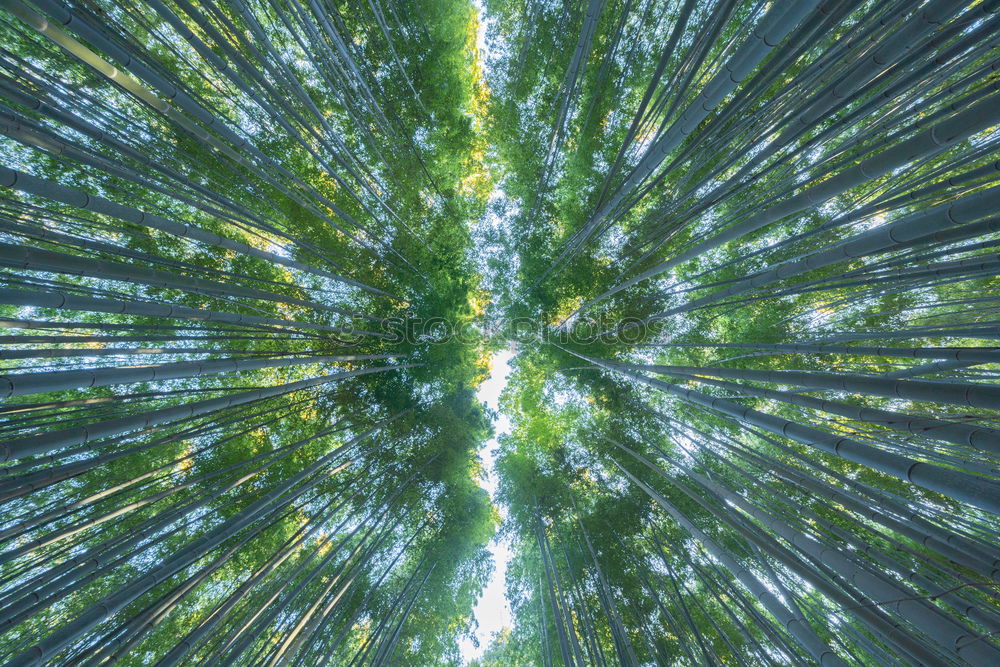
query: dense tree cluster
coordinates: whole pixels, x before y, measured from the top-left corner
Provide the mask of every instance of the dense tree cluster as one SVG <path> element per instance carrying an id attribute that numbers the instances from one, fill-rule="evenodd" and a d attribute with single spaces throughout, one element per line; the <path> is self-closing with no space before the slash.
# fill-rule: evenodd
<path id="1" fill-rule="evenodd" d="M 514 623 L 494 637 L 478 665 L 1000 664 L 1000 328 L 1000 177 L 1000 2 L 992 0 L 484 0 L 480 7 L 465 0 L 0 0 L 0 654 L 5 664 L 457 665 L 476 599 L 494 569 L 488 547 L 496 532 L 513 546 L 506 582 Z M 513 428 L 498 440 L 498 497 L 487 496 L 478 450 L 491 434 L 491 414 L 475 397 L 493 351 L 517 350 L 502 406 Z"/>
<path id="2" fill-rule="evenodd" d="M 433 316 L 471 323 L 481 288 L 469 256 L 471 222 L 480 216 L 491 187 L 483 161 L 484 133 L 470 120 L 485 94 L 475 66 L 476 12 L 464 2 L 256 2 L 28 3 L 12 0 L 0 11 L 0 149 L 3 360 L 0 651 L 11 664 L 66 662 L 306 664 L 428 663 L 457 658 L 456 631 L 469 623 L 473 599 L 492 568 L 486 549 L 496 514 L 480 485 L 475 450 L 491 428 L 473 388 L 484 368 L 482 343 L 437 343 L 410 335 L 406 323 Z"/>
<path id="3" fill-rule="evenodd" d="M 1000 657 L 1000 491 L 996 328 L 1000 121 L 996 52 L 997 2 L 657 2 L 600 0 L 568 4 L 498 0 L 490 3 L 492 126 L 510 228 L 489 238 L 517 256 L 517 280 L 496 295 L 502 312 L 545 324 L 528 336 L 518 329 L 520 355 L 504 400 L 514 431 L 501 439 L 499 473 L 516 555 L 508 577 L 516 622 L 483 659 L 482 664 L 996 664 Z"/>

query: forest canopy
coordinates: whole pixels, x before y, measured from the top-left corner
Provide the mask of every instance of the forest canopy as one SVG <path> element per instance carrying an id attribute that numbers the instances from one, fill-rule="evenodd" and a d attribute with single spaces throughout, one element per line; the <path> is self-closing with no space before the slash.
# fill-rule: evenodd
<path id="1" fill-rule="evenodd" d="M 5 664 L 472 665 L 1000 665 L 1000 253 L 1000 1 L 979 0 L 0 0 L 0 659 Z M 484 610 L 476 601 L 503 570 L 510 622 L 470 654 Z M 501 352 L 513 358 L 497 411 L 481 399 Z"/>

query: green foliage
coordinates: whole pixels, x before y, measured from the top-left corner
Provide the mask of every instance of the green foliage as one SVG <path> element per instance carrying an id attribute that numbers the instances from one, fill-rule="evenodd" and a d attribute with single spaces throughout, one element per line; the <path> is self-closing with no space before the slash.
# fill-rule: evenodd
<path id="1" fill-rule="evenodd" d="M 506 581 L 513 618 L 472 665 L 996 664 L 998 479 L 996 304 L 998 282 L 996 16 L 992 3 L 628 0 L 571 2 L 434 0 L 224 0 L 212 3 L 9 0 L 0 11 L 0 394 L 0 654 L 8 664 L 459 665 L 478 597 L 495 571 L 489 545 L 499 538 L 512 546 Z M 497 437 L 496 496 L 486 492 L 480 450 L 493 435 L 495 414 L 476 398 L 494 352 L 517 352 L 500 407 L 511 428 Z"/>

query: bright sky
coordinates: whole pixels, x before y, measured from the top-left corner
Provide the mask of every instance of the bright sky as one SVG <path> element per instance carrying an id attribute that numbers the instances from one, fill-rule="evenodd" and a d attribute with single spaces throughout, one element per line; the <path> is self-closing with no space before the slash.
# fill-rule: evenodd
<path id="1" fill-rule="evenodd" d="M 489 546 L 495 565 L 494 572 L 472 612 L 479 625 L 475 633 L 479 646 L 474 646 L 472 640 L 467 638 L 460 642 L 461 657 L 465 663 L 480 657 L 489 645 L 493 635 L 511 623 L 511 610 L 505 594 L 505 578 L 507 565 L 511 557 L 510 544 L 505 540 L 493 539 Z M 509 419 L 499 412 L 499 396 L 506 385 L 508 376 L 511 370 L 509 363 L 515 354 L 512 350 L 504 350 L 492 356 L 490 377 L 478 388 L 477 398 L 499 414 L 493 424 L 497 435 L 508 433 L 510 429 Z M 487 477 L 480 485 L 487 491 L 495 504 L 498 478 L 495 468 L 495 450 L 498 444 L 495 438 L 484 443 L 479 451 Z M 477 35 L 477 45 L 483 58 L 489 58 L 490 52 L 485 37 L 487 23 L 482 0 L 472 0 L 480 19 Z M 502 521 L 506 519 L 505 507 L 498 506 Z M 501 191 L 493 196 L 503 196 Z"/>
<path id="2" fill-rule="evenodd" d="M 484 590 L 473 611 L 479 626 L 475 634 L 479 642 L 479 648 L 475 647 L 470 639 L 463 639 L 460 644 L 461 652 L 464 662 L 480 657 L 488 646 L 492 635 L 511 622 L 510 607 L 505 595 L 505 577 L 507 565 L 511 557 L 510 544 L 494 538 L 488 547 L 494 558 L 495 569 L 492 577 Z M 511 369 L 509 363 L 515 354 L 509 349 L 495 354 L 492 358 L 492 370 L 490 376 L 480 387 L 476 396 L 489 407 L 499 412 L 499 396 L 506 384 Z M 495 502 L 498 480 L 495 468 L 495 451 L 497 443 L 495 438 L 485 442 L 480 451 L 487 477 L 481 484 Z M 500 414 L 493 424 L 498 435 L 510 431 L 510 421 L 505 415 Z M 504 508 L 499 506 L 501 517 L 506 518 Z"/>

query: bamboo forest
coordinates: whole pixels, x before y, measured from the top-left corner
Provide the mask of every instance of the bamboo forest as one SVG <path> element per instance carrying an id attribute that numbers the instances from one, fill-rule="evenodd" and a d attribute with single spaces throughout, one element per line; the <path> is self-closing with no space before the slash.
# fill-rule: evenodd
<path id="1" fill-rule="evenodd" d="M 1000 665 L 1000 0 L 0 0 L 0 665 L 513 666 Z"/>

